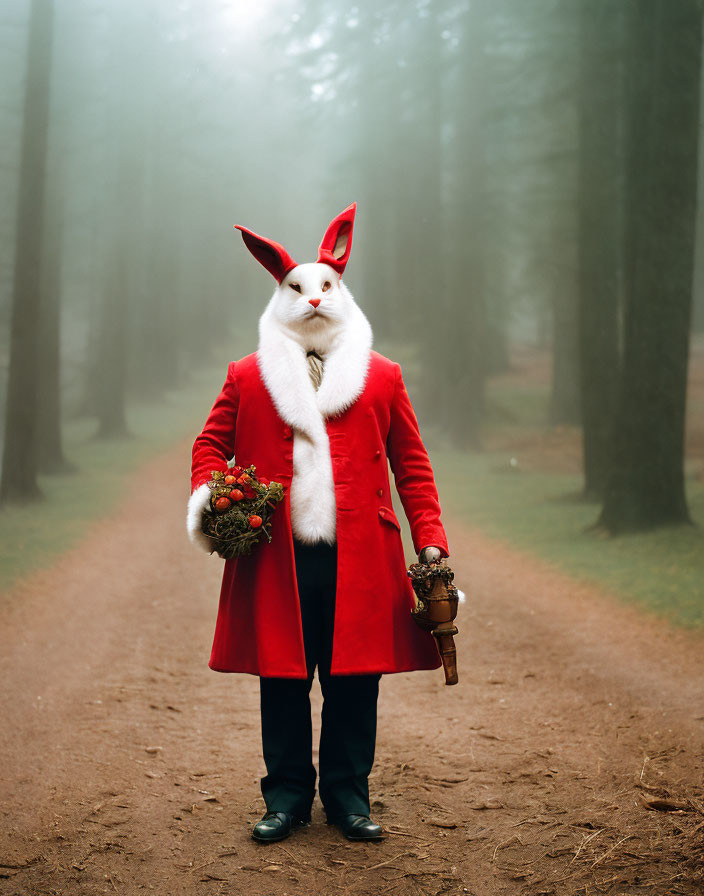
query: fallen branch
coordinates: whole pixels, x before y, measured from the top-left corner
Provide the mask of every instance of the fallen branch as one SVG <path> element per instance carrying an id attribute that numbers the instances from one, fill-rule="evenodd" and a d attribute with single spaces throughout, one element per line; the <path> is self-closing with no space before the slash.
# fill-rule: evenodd
<path id="1" fill-rule="evenodd" d="M 413 834 L 409 832 L 399 830 L 386 826 L 385 830 L 389 833 L 397 835 L 408 836 L 417 839 L 423 839 L 421 836 Z"/>
<path id="2" fill-rule="evenodd" d="M 372 866 L 364 870 L 368 871 L 375 870 L 390 864 L 398 859 L 398 858 L 406 856 L 412 856 L 413 852 L 407 852 L 409 851 L 400 853 L 393 857 L 385 861 Z"/>
<path id="3" fill-rule="evenodd" d="M 599 829 L 583 839 L 571 861 L 570 860 L 570 865 L 576 860 L 583 848 L 590 841 L 599 834 L 603 832 L 603 829 Z"/>
<path id="4" fill-rule="evenodd" d="M 594 861 L 590 867 L 593 868 L 600 863 L 622 843 L 630 839 L 634 839 L 634 835 L 627 835 L 619 840 Z"/>

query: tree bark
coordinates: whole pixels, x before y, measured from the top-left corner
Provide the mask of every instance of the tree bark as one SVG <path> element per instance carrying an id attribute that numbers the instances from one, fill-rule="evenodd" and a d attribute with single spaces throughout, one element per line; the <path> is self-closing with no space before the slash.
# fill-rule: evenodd
<path id="1" fill-rule="evenodd" d="M 25 90 L 16 237 L 13 293 L 10 336 L 10 354 L 2 474 L 0 481 L 0 502 L 19 501 L 42 497 L 37 480 L 38 465 L 37 442 L 37 402 L 39 382 L 39 321 L 41 286 L 42 239 L 45 205 L 45 187 L 53 26 L 53 0 L 33 0 L 30 13 L 27 61 L 27 81 Z"/>
<path id="2" fill-rule="evenodd" d="M 684 434 L 693 273 L 701 59 L 701 10 L 695 0 L 672 4 L 664 0 L 636 3 L 630 64 L 629 183 L 627 194 L 628 260 L 623 363 L 615 436 L 613 470 L 609 480 L 599 524 L 611 533 L 643 530 L 662 525 L 690 521 L 684 486 Z"/>

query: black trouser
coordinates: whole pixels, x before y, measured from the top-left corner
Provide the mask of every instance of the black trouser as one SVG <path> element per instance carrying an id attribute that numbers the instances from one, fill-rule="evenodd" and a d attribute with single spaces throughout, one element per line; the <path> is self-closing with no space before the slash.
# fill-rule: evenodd
<path id="1" fill-rule="evenodd" d="M 380 675 L 330 675 L 334 620 L 337 559 L 337 546 L 321 542 L 311 547 L 294 538 L 294 550 L 307 670 L 307 679 L 260 677 L 261 713 L 263 752 L 267 773 L 261 780 L 261 788 L 268 811 L 284 811 L 307 819 L 315 794 L 316 772 L 312 762 L 312 731 L 310 693 L 316 664 L 323 696 L 322 723 L 319 751 L 319 794 L 329 821 L 345 814 L 370 814 L 368 779 L 374 760 L 377 718 L 377 703 Z"/>

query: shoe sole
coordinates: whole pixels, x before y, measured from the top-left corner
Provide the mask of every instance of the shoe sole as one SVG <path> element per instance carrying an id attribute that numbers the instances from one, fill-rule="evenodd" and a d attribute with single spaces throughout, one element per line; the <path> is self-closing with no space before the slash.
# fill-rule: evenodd
<path id="1" fill-rule="evenodd" d="M 343 833 L 347 840 L 358 842 L 376 842 L 385 839 L 385 836 L 382 834 L 376 836 L 364 837 L 356 837 L 347 835 Z"/>

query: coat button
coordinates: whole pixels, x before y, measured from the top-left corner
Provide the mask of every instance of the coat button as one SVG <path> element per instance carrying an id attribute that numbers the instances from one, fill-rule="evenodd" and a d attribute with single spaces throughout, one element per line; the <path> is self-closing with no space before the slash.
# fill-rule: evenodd
<path id="1" fill-rule="evenodd" d="M 377 491 L 377 495 L 380 497 L 382 497 L 384 493 L 384 492 L 383 488 L 379 488 Z"/>
<path id="2" fill-rule="evenodd" d="M 283 431 L 283 435 L 284 439 L 290 439 L 292 436 L 292 429 L 288 426 L 286 426 Z"/>
<path id="3" fill-rule="evenodd" d="M 377 449 L 375 452 L 374 456 L 377 460 L 381 455 L 381 450 Z"/>

